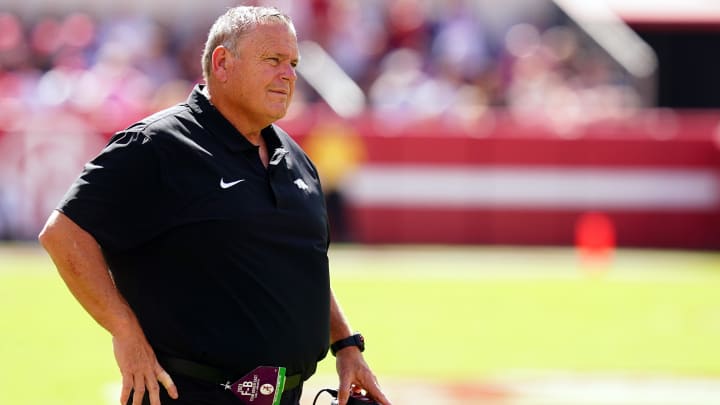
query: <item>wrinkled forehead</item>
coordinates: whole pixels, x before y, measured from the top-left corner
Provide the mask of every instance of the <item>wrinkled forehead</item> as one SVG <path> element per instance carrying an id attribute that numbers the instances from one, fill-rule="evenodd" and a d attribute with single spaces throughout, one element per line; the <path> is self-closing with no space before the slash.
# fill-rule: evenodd
<path id="1" fill-rule="evenodd" d="M 243 36 L 239 38 L 238 45 L 240 52 L 245 48 L 259 48 L 268 51 L 280 52 L 293 55 L 297 57 L 298 51 L 297 37 L 294 30 L 288 25 L 278 22 L 279 23 L 260 24 L 248 31 Z"/>
<path id="2" fill-rule="evenodd" d="M 297 52 L 297 35 L 292 26 L 282 21 L 276 20 L 275 21 L 261 22 L 246 30 L 236 38 L 237 49 L 241 50 L 246 47 L 256 44 L 261 44 L 264 46 L 270 46 L 292 48 Z"/>

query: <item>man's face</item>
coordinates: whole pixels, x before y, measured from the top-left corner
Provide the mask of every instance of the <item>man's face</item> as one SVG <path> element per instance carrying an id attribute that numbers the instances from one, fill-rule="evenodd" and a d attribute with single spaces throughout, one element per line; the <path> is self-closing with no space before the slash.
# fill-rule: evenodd
<path id="1" fill-rule="evenodd" d="M 238 44 L 237 57 L 229 57 L 232 61 L 228 66 L 228 74 L 227 90 L 235 112 L 243 115 L 243 119 L 264 127 L 281 118 L 286 114 L 294 92 L 297 77 L 295 69 L 299 58 L 299 54 L 296 37 L 286 25 L 279 22 L 267 25 L 261 25 L 241 38 Z"/>

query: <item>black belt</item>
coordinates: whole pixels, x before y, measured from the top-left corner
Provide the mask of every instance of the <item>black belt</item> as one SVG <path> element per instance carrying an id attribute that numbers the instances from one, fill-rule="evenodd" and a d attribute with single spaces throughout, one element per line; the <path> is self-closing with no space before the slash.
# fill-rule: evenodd
<path id="1" fill-rule="evenodd" d="M 229 374 L 219 369 L 187 360 L 163 355 L 164 356 L 158 356 L 158 360 L 168 373 L 176 373 L 208 382 L 222 384 L 226 382 L 235 382 L 230 378 Z M 284 388 L 284 392 L 292 390 L 298 387 L 303 381 L 301 374 L 293 374 L 295 375 L 286 376 Z"/>

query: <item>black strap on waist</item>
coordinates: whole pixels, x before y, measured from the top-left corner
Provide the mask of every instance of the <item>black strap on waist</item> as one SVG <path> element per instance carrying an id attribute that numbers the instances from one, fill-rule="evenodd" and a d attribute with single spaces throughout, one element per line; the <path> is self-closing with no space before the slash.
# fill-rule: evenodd
<path id="1" fill-rule="evenodd" d="M 179 358 L 162 355 L 158 355 L 158 360 L 165 370 L 171 374 L 176 373 L 208 382 L 215 383 L 222 385 L 227 382 L 232 382 L 237 378 L 222 370 L 210 366 Z M 284 392 L 292 390 L 298 387 L 303 381 L 301 374 L 295 374 L 286 376 L 284 388 Z"/>

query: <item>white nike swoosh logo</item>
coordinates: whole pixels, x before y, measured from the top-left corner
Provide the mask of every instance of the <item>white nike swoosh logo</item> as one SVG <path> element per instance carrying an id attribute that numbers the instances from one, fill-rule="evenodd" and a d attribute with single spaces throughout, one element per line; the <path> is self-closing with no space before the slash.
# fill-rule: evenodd
<path id="1" fill-rule="evenodd" d="M 246 180 L 244 179 L 242 179 L 235 181 L 227 183 L 226 182 L 225 183 L 223 178 L 221 178 L 220 185 L 221 188 L 223 189 L 227 189 L 231 187 L 244 181 Z"/>

